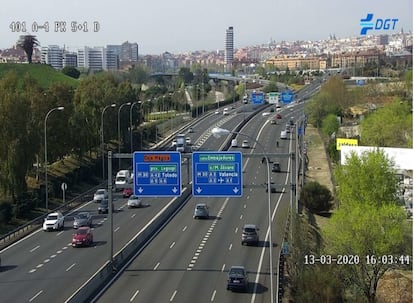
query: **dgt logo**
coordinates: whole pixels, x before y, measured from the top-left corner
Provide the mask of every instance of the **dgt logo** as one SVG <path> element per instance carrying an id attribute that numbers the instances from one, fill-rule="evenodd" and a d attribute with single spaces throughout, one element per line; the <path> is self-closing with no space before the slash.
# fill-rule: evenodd
<path id="1" fill-rule="evenodd" d="M 389 18 L 385 19 L 377 18 L 374 23 L 373 19 L 374 15 L 375 14 L 369 13 L 368 13 L 366 18 L 364 19 L 360 19 L 360 26 L 362 26 L 360 34 L 362 35 L 366 35 L 368 30 L 394 30 L 397 22 L 400 19 L 396 18 Z"/>

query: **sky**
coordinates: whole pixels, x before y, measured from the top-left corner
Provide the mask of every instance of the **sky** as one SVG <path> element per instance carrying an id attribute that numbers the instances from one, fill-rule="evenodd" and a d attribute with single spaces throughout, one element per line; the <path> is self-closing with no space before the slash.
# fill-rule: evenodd
<path id="1" fill-rule="evenodd" d="M 55 45 L 74 51 L 83 46 L 105 46 L 109 44 L 121 44 L 126 41 L 138 43 L 140 55 L 152 54 L 157 55 L 167 51 L 174 54 L 204 50 L 210 51 L 223 50 L 226 29 L 232 25 L 234 29 L 234 48 L 265 44 L 271 41 L 319 40 L 326 39 L 333 34 L 338 38 L 356 37 L 360 35 L 360 20 L 370 13 L 374 13 L 374 19 L 398 19 L 394 30 L 386 30 L 368 31 L 374 34 L 382 34 L 399 32 L 403 28 L 406 33 L 413 30 L 413 0 L 257 0 L 253 1 L 239 0 L 211 0 L 207 1 L 185 0 L 75 0 L 66 1 L 45 0 L 35 0 L 3 1 L 0 7 L 0 49 L 8 48 L 15 44 L 21 34 L 34 34 L 42 46 Z M 42 27 L 47 21 L 49 25 L 49 33 L 40 28 L 36 28 L 36 24 Z M 19 31 L 19 26 L 24 21 L 26 32 Z M 66 22 L 65 26 L 55 27 L 55 22 Z M 76 31 L 72 31 L 72 21 L 79 25 Z M 84 32 L 84 23 L 88 31 Z"/>

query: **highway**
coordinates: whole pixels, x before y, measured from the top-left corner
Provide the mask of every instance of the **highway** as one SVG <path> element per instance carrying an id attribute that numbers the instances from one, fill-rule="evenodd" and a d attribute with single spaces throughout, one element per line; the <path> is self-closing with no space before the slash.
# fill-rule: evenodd
<path id="1" fill-rule="evenodd" d="M 132 299 L 141 302 L 164 302 L 168 300 L 179 302 L 191 302 L 196 298 L 214 299 L 218 302 L 229 301 L 242 302 L 237 294 L 226 292 L 226 270 L 235 263 L 245 265 L 250 272 L 250 285 L 248 297 L 260 296 L 260 300 L 268 296 L 268 242 L 264 240 L 267 232 L 267 195 L 264 188 L 245 188 L 243 197 L 230 199 L 210 198 L 204 200 L 209 204 L 211 218 L 207 220 L 193 220 L 192 212 L 199 199 L 192 198 L 148 246 L 99 300 L 103 302 L 127 302 Z M 74 212 L 89 211 L 93 214 L 94 246 L 85 248 L 71 248 L 73 213 L 65 215 L 65 230 L 57 232 L 44 232 L 40 230 L 1 251 L 2 265 L 0 276 L 1 302 L 65 302 L 92 276 L 109 260 L 108 236 L 110 232 L 107 215 L 97 215 L 97 204 L 90 201 Z M 114 198 L 114 253 L 118 252 L 154 217 L 169 203 L 171 199 L 144 198 L 145 208 L 127 209 L 125 200 L 118 192 Z M 226 138 L 211 138 L 211 129 L 215 126 L 232 129 L 250 114 L 250 110 L 243 112 L 241 106 L 231 111 L 230 116 L 212 115 L 193 126 L 194 133 L 190 134 L 195 147 L 200 150 L 218 150 Z M 276 148 L 275 139 L 280 132 L 279 127 L 268 123 L 266 117 L 259 115 L 248 123 L 242 132 L 257 138 L 266 148 L 267 152 L 288 152 L 292 147 L 292 140 L 288 140 Z M 275 214 L 273 227 L 274 257 L 278 255 L 281 236 L 284 230 L 289 199 L 287 194 L 272 194 L 272 206 Z M 244 184 L 261 184 L 265 182 L 266 170 L 259 158 L 246 158 L 244 162 Z M 257 223 L 261 229 L 261 241 L 259 247 L 240 247 L 240 229 L 243 223 Z M 274 183 L 287 183 L 290 159 L 281 160 L 282 173 L 271 173 Z M 188 186 L 188 175 L 183 167 L 183 186 Z M 256 147 L 252 149 L 244 149 L 242 153 L 263 152 Z"/>
<path id="2" fill-rule="evenodd" d="M 245 158 L 243 165 L 244 183 L 254 186 L 245 188 L 243 198 L 192 198 L 140 255 L 129 265 L 123 273 L 97 301 L 103 302 L 268 302 L 270 298 L 269 269 L 268 211 L 267 196 L 264 185 L 267 180 L 266 163 L 261 163 L 261 158 Z M 278 193 L 271 193 L 274 273 L 277 273 L 277 260 L 285 230 L 290 202 L 290 182 L 291 158 L 277 159 L 271 158 L 271 160 L 281 162 L 282 172 L 271 174 L 272 182 L 285 185 L 277 189 Z M 257 115 L 240 132 L 257 139 L 265 148 L 266 153 L 289 153 L 294 147 L 293 140 L 279 140 L 278 136 L 283 125 L 270 125 L 267 116 Z M 226 290 L 227 270 L 233 265 L 244 265 L 249 272 L 249 289 L 247 293 L 234 293 Z M 246 247 L 241 245 L 241 228 L 246 222 L 259 225 L 261 241 L 257 247 Z M 206 202 L 210 208 L 210 218 L 206 220 L 196 220 L 192 217 L 195 203 Z M 232 148 L 245 153 L 263 153 L 260 147 L 250 140 L 251 149 Z M 217 150 L 216 139 L 211 137 L 203 144 L 203 150 Z M 238 141 L 242 142 L 243 136 L 239 135 Z M 276 137 L 280 144 L 276 148 Z M 273 283 L 277 283 L 277 275 Z"/>

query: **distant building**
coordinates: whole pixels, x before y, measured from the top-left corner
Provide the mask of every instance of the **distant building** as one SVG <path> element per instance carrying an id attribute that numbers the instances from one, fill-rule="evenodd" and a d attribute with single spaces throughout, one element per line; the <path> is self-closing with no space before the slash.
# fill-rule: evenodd
<path id="1" fill-rule="evenodd" d="M 275 57 L 269 59 L 265 61 L 266 64 L 270 64 L 274 66 L 280 70 L 284 70 L 289 69 L 290 71 L 307 69 L 316 70 L 323 70 L 327 68 L 327 58 L 320 56 L 298 56 L 290 55 L 292 56 L 284 55 L 283 56 Z"/>
<path id="2" fill-rule="evenodd" d="M 126 68 L 137 63 L 138 63 L 139 58 L 138 45 L 137 43 L 130 43 L 127 41 L 121 45 L 120 64 L 121 68 Z"/>
<path id="3" fill-rule="evenodd" d="M 59 70 L 63 68 L 63 49 L 56 45 L 50 45 L 47 47 L 42 47 L 41 50 L 41 63 L 43 64 L 47 64 L 51 66 L 56 69 L 60 69 Z"/>
<path id="4" fill-rule="evenodd" d="M 224 58 L 225 68 L 228 73 L 232 70 L 234 58 L 234 33 L 232 25 L 231 27 L 230 27 L 226 30 L 225 41 L 225 54 L 224 52 L 225 60 Z"/>
<path id="5" fill-rule="evenodd" d="M 114 70 L 118 69 L 117 59 L 117 55 L 103 47 L 85 47 L 78 50 L 77 63 L 79 68 L 83 68 L 91 72 L 95 72 L 103 70 Z"/>
<path id="6" fill-rule="evenodd" d="M 63 67 L 77 67 L 77 54 L 73 52 L 70 52 L 64 51 L 63 56 Z"/>

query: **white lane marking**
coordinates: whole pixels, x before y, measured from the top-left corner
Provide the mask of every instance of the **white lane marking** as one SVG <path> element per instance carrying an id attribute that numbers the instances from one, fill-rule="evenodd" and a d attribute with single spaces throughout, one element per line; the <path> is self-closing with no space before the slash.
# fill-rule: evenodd
<path id="1" fill-rule="evenodd" d="M 170 249 L 174 247 L 175 243 L 174 241 L 170 246 Z"/>
<path id="2" fill-rule="evenodd" d="M 139 290 L 136 290 L 136 291 L 130 299 L 129 301 L 132 302 L 138 294 L 139 292 Z"/>
<path id="3" fill-rule="evenodd" d="M 131 215 L 131 218 L 133 218 L 137 215 L 135 213 Z"/>
<path id="4" fill-rule="evenodd" d="M 154 268 L 153 271 L 157 270 L 158 266 L 159 268 L 160 263 L 158 262 Z"/>
<path id="5" fill-rule="evenodd" d="M 41 290 L 31 298 L 30 297 L 29 302 L 31 302 L 36 299 L 39 295 L 43 293 L 43 290 Z"/>
<path id="6" fill-rule="evenodd" d="M 40 263 L 42 264 L 38 264 L 36 267 L 36 268 L 40 268 L 44 266 L 44 264 Z"/>
<path id="7" fill-rule="evenodd" d="M 58 250 L 57 253 L 57 254 L 61 254 L 63 251 L 62 250 Z"/>
<path id="8" fill-rule="evenodd" d="M 231 250 L 232 249 L 232 245 L 231 243 L 228 250 Z"/>
<path id="9" fill-rule="evenodd" d="M 186 225 L 182 230 L 183 232 L 186 231 L 187 227 Z"/>
<path id="10" fill-rule="evenodd" d="M 211 300 L 209 301 L 213 302 L 215 298 L 216 292 L 216 290 L 214 290 L 212 296 L 211 295 Z"/>
<path id="11" fill-rule="evenodd" d="M 238 231 L 238 227 L 236 227 L 235 229 L 235 233 L 236 235 Z"/>
<path id="12" fill-rule="evenodd" d="M 115 232 L 119 231 L 120 227 L 118 227 L 113 231 Z"/>
<path id="13" fill-rule="evenodd" d="M 177 290 L 176 289 L 170 299 L 170 303 L 171 302 L 173 301 L 176 294 L 177 294 Z"/>
<path id="14" fill-rule="evenodd" d="M 32 269 L 28 272 L 31 273 L 37 272 L 36 271 L 36 269 Z"/>
<path id="15" fill-rule="evenodd" d="M 39 248 L 40 248 L 40 245 L 39 245 L 35 247 L 30 250 L 30 252 L 33 252 Z"/>
<path id="16" fill-rule="evenodd" d="M 54 258 L 58 255 L 55 254 L 53 255 L 51 255 L 50 258 Z"/>
<path id="17" fill-rule="evenodd" d="M 225 268 L 225 264 L 223 264 L 221 271 L 224 272 Z"/>
<path id="18" fill-rule="evenodd" d="M 61 236 L 59 235 L 63 234 L 64 231 L 61 231 L 57 233 L 56 236 Z"/>
<path id="19" fill-rule="evenodd" d="M 77 263 L 74 263 L 66 269 L 66 272 L 70 271 L 76 264 Z"/>
<path id="20" fill-rule="evenodd" d="M 242 220 L 243 216 L 242 214 L 240 217 L 240 220 Z"/>
<path id="21" fill-rule="evenodd" d="M 44 263 L 46 263 L 50 262 L 50 259 L 46 259 L 45 258 Z"/>

